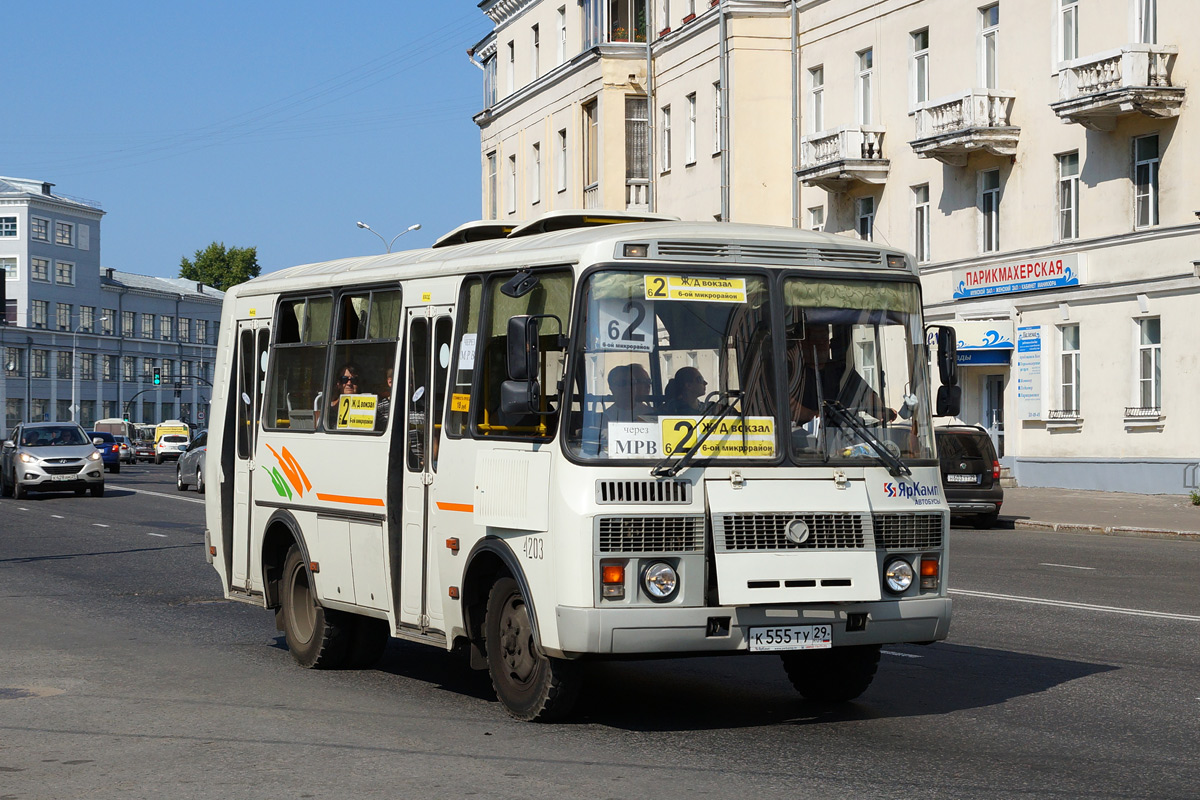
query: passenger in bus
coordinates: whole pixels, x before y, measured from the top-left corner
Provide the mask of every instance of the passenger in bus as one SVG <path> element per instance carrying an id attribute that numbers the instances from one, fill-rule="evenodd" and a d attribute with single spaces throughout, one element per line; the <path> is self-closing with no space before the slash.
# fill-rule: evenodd
<path id="1" fill-rule="evenodd" d="M 789 347 L 796 346 L 799 350 L 800 377 L 798 389 L 789 394 L 793 423 L 803 425 L 820 416 L 820 401 L 839 403 L 847 409 L 858 409 L 881 421 L 890 422 L 898 416 L 848 361 L 847 354 L 850 330 L 845 326 L 809 322 L 800 338 L 793 338 L 794 329 L 789 332 Z M 795 381 L 789 381 L 789 385 L 795 386 Z M 794 363 L 790 356 L 788 363 Z"/>
<path id="2" fill-rule="evenodd" d="M 346 362 L 335 372 L 334 388 L 331 392 L 332 399 L 327 408 L 330 422 L 329 427 L 336 427 L 338 407 L 341 395 L 356 394 L 360 393 L 360 370 L 353 362 Z"/>
<path id="3" fill-rule="evenodd" d="M 386 372 L 385 381 L 385 385 L 381 391 L 379 400 L 377 404 L 375 430 L 382 430 L 386 429 L 390 413 L 391 400 L 393 389 L 394 370 L 390 367 Z"/>
<path id="4" fill-rule="evenodd" d="M 601 430 L 606 431 L 609 422 L 634 422 L 647 421 L 655 415 L 649 401 L 653 384 L 645 368 L 638 364 L 626 364 L 613 367 L 609 372 L 607 378 L 612 398 L 611 403 L 601 415 Z"/>
<path id="5" fill-rule="evenodd" d="M 706 394 L 707 382 L 700 371 L 696 367 L 686 366 L 679 369 L 664 389 L 665 401 L 663 407 L 663 414 L 694 416 L 704 413 L 701 398 Z"/>

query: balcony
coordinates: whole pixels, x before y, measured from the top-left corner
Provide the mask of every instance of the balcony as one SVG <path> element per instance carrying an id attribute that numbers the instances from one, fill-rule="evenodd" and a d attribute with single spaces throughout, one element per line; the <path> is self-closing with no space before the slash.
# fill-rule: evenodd
<path id="1" fill-rule="evenodd" d="M 1060 72 L 1060 100 L 1050 105 L 1063 122 L 1080 124 L 1089 129 L 1099 131 L 1113 131 L 1119 116 L 1131 113 L 1139 113 L 1156 118 L 1177 117 L 1186 89 L 1172 85 L 1171 74 L 1178 47 L 1146 44 L 1129 44 L 1119 48 L 1072 61 Z"/>
<path id="2" fill-rule="evenodd" d="M 916 138 L 909 143 L 919 157 L 931 157 L 952 166 L 965 166 L 968 156 L 975 151 L 984 151 L 999 156 L 1014 156 L 1021 129 L 1010 124 L 1015 95 L 1009 93 L 985 89 L 973 89 L 954 97 L 927 102 L 918 108 L 916 115 Z"/>
<path id="3" fill-rule="evenodd" d="M 648 179 L 626 178 L 626 209 L 632 211 L 649 211 L 649 193 L 650 185 Z"/>
<path id="4" fill-rule="evenodd" d="M 855 126 L 844 127 L 807 136 L 802 139 L 801 167 L 796 174 L 806 185 L 819 187 L 830 193 L 844 192 L 855 183 L 884 184 L 888 175 L 890 162 L 882 157 L 882 145 L 885 129 L 881 127 Z"/>
<path id="5" fill-rule="evenodd" d="M 594 209 L 600 207 L 599 198 L 600 196 L 599 183 L 594 183 L 584 187 L 583 198 L 583 205 L 584 209 Z"/>

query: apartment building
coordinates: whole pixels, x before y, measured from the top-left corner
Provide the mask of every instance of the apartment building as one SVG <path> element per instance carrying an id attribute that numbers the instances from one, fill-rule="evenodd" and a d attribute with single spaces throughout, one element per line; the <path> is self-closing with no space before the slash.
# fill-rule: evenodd
<path id="1" fill-rule="evenodd" d="M 0 351 L 3 355 L 4 380 L 0 382 L 0 405 L 4 410 L 1 435 L 22 421 L 75 420 L 86 427 L 101 418 L 129 416 L 130 421 L 151 423 L 179 418 L 202 425 L 206 419 L 223 292 L 185 279 L 165 279 L 127 273 L 100 266 L 100 229 L 104 212 L 98 203 L 53 192 L 53 183 L 0 176 L 0 264 L 3 268 L 4 319 L 0 324 Z M 154 370 L 158 370 L 161 386 L 152 385 Z"/>
<path id="2" fill-rule="evenodd" d="M 959 332 L 965 420 L 985 426 L 1021 485 L 1181 493 L 1200 484 L 1200 421 L 1190 412 L 1200 391 L 1200 357 L 1186 326 L 1200 308 L 1200 187 L 1195 179 L 1200 138 L 1191 100 L 1200 63 L 1184 37 L 1197 16 L 1194 0 L 796 0 L 500 0 L 480 4 L 496 26 L 471 52 L 485 71 L 485 108 L 474 118 L 480 127 L 484 218 L 528 219 L 557 208 L 639 208 L 678 216 L 811 227 L 906 248 L 920 261 L 929 320 L 954 324 Z"/>

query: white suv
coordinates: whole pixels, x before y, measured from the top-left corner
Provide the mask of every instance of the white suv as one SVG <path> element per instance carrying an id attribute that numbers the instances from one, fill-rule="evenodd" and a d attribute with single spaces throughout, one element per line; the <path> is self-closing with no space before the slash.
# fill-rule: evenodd
<path id="1" fill-rule="evenodd" d="M 155 447 L 155 463 L 160 464 L 165 460 L 177 460 L 187 448 L 190 441 L 188 436 L 177 434 L 167 434 L 160 437 Z"/>

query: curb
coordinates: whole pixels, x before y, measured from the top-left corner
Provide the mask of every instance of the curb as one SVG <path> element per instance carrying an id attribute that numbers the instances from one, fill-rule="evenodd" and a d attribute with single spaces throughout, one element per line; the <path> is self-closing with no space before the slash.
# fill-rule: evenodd
<path id="1" fill-rule="evenodd" d="M 1151 538 L 1166 538 L 1195 540 L 1200 541 L 1200 531 L 1191 531 L 1133 527 L 1129 526 L 1107 526 L 1072 523 L 1057 523 L 1032 520 L 1012 520 L 1013 528 L 1020 530 L 1036 530 L 1060 532 L 1083 533 Z"/>

